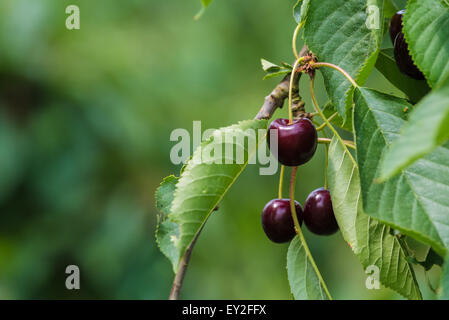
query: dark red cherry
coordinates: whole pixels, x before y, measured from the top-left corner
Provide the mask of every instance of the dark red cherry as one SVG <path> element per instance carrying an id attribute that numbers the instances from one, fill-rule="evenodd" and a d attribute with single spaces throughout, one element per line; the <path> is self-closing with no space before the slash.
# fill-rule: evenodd
<path id="1" fill-rule="evenodd" d="M 329 191 L 323 188 L 319 188 L 310 193 L 305 202 L 303 217 L 304 217 L 304 222 L 309 230 L 314 233 L 320 235 L 329 235 L 335 233 L 339 229 L 334 213 L 333 209 L 330 195 Z"/>
<path id="2" fill-rule="evenodd" d="M 414 63 L 409 53 L 408 46 L 405 40 L 403 33 L 399 33 L 396 37 L 395 41 L 394 50 L 394 56 L 398 67 L 400 71 L 408 76 L 418 80 L 423 80 L 424 76 Z"/>
<path id="3" fill-rule="evenodd" d="M 402 33 L 402 19 L 405 12 L 405 10 L 401 10 L 396 13 L 395 13 L 391 19 L 389 31 L 391 40 L 393 44 L 394 45 L 396 37 L 399 33 Z"/>
<path id="4" fill-rule="evenodd" d="M 309 161 L 313 156 L 317 147 L 317 132 L 312 122 L 306 118 L 294 119 L 292 124 L 289 124 L 289 119 L 275 119 L 270 125 L 268 130 L 277 130 L 278 140 L 278 149 L 276 154 L 273 141 L 270 141 L 270 131 L 267 138 L 268 140 L 268 145 L 271 151 L 281 164 L 288 166 L 299 166 Z"/>
<path id="5" fill-rule="evenodd" d="M 296 233 L 294 228 L 294 224 L 290 208 L 290 199 L 274 199 L 266 204 L 262 212 L 262 226 L 268 238 L 275 243 L 282 243 L 287 242 L 293 239 Z M 302 224 L 303 216 L 303 211 L 299 202 L 295 201 L 295 208 L 299 223 Z"/>

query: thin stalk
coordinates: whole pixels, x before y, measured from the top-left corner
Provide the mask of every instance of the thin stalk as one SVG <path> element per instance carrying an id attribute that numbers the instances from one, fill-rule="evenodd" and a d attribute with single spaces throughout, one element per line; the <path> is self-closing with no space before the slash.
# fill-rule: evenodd
<path id="1" fill-rule="evenodd" d="M 187 248 L 182 258 L 179 263 L 179 266 L 174 279 L 169 297 L 169 300 L 178 300 L 180 295 L 181 290 L 187 269 L 193 249 L 204 226 L 204 224 L 198 231 L 194 238 L 190 244 Z"/>
<path id="2" fill-rule="evenodd" d="M 325 150 L 325 172 L 324 176 L 325 178 L 324 185 L 324 189 L 327 190 L 328 190 L 328 164 L 329 158 L 328 160 L 329 152 L 329 147 L 326 143 Z"/>
<path id="3" fill-rule="evenodd" d="M 328 188 L 328 164 L 329 148 L 329 144 L 328 145 L 326 142 L 325 147 L 325 158 L 324 177 L 324 189 L 327 190 Z M 329 139 L 328 138 L 326 133 L 324 129 L 321 133 L 325 137 L 320 139 L 324 139 L 329 140 L 329 143 L 330 143 L 331 140 Z"/>
<path id="4" fill-rule="evenodd" d="M 325 145 L 329 145 L 331 143 L 332 139 L 328 138 L 318 138 L 318 143 L 325 144 Z M 351 149 L 356 149 L 355 145 L 354 145 L 353 141 L 345 140 L 343 140 L 343 143 L 348 147 L 353 148 Z"/>
<path id="5" fill-rule="evenodd" d="M 292 100 L 292 92 L 293 84 L 295 76 L 295 73 L 298 66 L 304 59 L 304 57 L 301 57 L 296 60 L 293 67 L 290 78 L 289 90 L 288 99 L 288 104 L 289 120 L 289 124 L 292 124 L 293 122 Z"/>
<path id="6" fill-rule="evenodd" d="M 325 128 L 327 124 L 325 122 L 323 123 L 315 129 L 317 130 L 315 131 L 320 131 L 324 129 Z M 328 119 L 329 122 L 333 120 L 338 114 L 338 112 L 335 112 L 335 113 L 331 115 Z"/>
<path id="7" fill-rule="evenodd" d="M 311 97 L 316 110 L 329 128 L 334 134 L 342 145 L 345 150 L 348 154 L 351 160 L 356 167 L 357 163 L 347 148 L 347 146 L 344 142 L 344 141 L 341 137 L 336 130 L 325 116 L 319 106 L 316 99 L 314 92 L 314 77 L 311 77 L 310 85 Z"/>
<path id="8" fill-rule="evenodd" d="M 358 86 L 357 84 L 351 76 L 344 70 L 340 67 L 336 65 L 330 63 L 322 62 L 318 62 L 314 63 L 311 63 L 311 67 L 312 66 L 315 68 L 324 67 L 328 67 L 336 70 L 343 74 L 351 83 L 353 86 L 357 88 Z"/>
<path id="9" fill-rule="evenodd" d="M 297 39 L 299 32 L 299 31 L 304 24 L 304 22 L 299 23 L 295 29 L 292 40 L 292 48 L 294 55 L 297 58 L 295 59 L 299 59 L 299 56 L 296 45 Z"/>
<path id="10" fill-rule="evenodd" d="M 290 204 L 291 212 L 295 227 L 296 233 L 298 234 L 307 256 L 320 282 L 322 287 L 326 294 L 329 300 L 332 300 L 332 298 L 321 274 L 314 260 L 301 229 L 296 213 L 295 203 L 294 201 L 295 187 L 297 172 L 298 167 L 294 167 L 292 171 L 290 183 Z"/>
<path id="11" fill-rule="evenodd" d="M 283 165 L 281 165 L 280 176 L 278 192 L 278 198 L 281 199 L 282 199 L 283 189 L 283 181 L 285 166 Z"/>

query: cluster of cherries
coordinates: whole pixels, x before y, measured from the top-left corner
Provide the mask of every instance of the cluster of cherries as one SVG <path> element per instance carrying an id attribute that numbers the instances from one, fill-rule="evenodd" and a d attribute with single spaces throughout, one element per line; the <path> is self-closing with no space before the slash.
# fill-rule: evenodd
<path id="1" fill-rule="evenodd" d="M 414 63 L 409 53 L 409 50 L 402 31 L 402 25 L 403 15 L 405 14 L 405 10 L 401 10 L 396 13 L 392 18 L 390 23 L 390 27 L 389 31 L 391 40 L 394 46 L 394 55 L 396 63 L 400 71 L 410 77 L 419 80 L 423 80 L 424 76 Z"/>
<path id="2" fill-rule="evenodd" d="M 309 119 L 305 118 L 295 119 L 290 124 L 288 119 L 276 119 L 270 124 L 269 130 L 277 130 L 278 145 L 278 149 L 275 155 L 282 165 L 295 167 L 304 164 L 310 160 L 315 153 L 317 146 L 317 132 L 315 127 Z M 334 233 L 338 230 L 338 225 L 335 218 L 329 191 L 323 188 L 319 188 L 311 193 L 307 198 L 303 209 L 299 202 L 295 201 L 295 209 L 298 220 L 301 226 L 303 221 L 311 232 L 321 235 L 328 235 Z M 276 243 L 283 243 L 292 240 L 296 234 L 290 204 L 290 199 L 273 199 L 266 204 L 262 212 L 262 226 L 268 238 Z M 268 135 L 268 144 L 270 147 L 270 135 Z"/>
<path id="3" fill-rule="evenodd" d="M 276 119 L 269 125 L 269 130 L 276 130 L 278 139 L 278 149 L 275 155 L 280 163 L 286 166 L 296 167 L 309 161 L 315 153 L 317 146 L 317 132 L 312 122 L 308 118 L 294 119 L 291 124 L 288 119 Z M 319 235 L 329 235 L 335 233 L 339 228 L 335 218 L 329 191 L 323 188 L 318 188 L 307 197 L 303 211 L 300 203 L 295 201 L 296 214 L 300 225 L 304 222 L 308 229 L 312 232 Z M 269 239 L 277 243 L 283 243 L 292 240 L 296 233 L 290 205 L 290 199 L 273 199 L 266 204 L 262 212 L 262 226 Z M 416 67 L 410 55 L 402 30 L 402 21 L 405 10 L 400 10 L 392 17 L 389 30 L 391 39 L 394 46 L 394 54 L 396 62 L 400 71 L 410 77 L 420 80 L 424 79 L 422 72 Z M 268 135 L 268 144 L 270 147 L 270 135 Z"/>

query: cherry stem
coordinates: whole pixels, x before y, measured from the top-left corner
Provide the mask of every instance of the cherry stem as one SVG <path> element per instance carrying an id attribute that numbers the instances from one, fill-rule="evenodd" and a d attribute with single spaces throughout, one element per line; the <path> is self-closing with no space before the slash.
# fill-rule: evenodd
<path id="1" fill-rule="evenodd" d="M 326 143 L 325 146 L 325 158 L 324 177 L 324 189 L 327 190 L 328 190 L 328 164 L 329 148 L 329 144 Z M 325 137 L 321 139 L 323 140 L 327 140 L 332 141 L 329 139 L 328 138 L 326 133 L 324 129 L 321 133 Z"/>
<path id="2" fill-rule="evenodd" d="M 345 150 L 350 158 L 354 165 L 355 166 L 357 166 L 357 163 L 352 155 L 349 151 L 344 141 L 333 126 L 331 124 L 322 111 L 319 106 L 314 93 L 314 78 L 315 77 L 311 76 L 310 87 L 312 101 L 316 110 L 319 114 L 320 116 L 329 128 L 334 134 L 342 145 Z"/>
<path id="3" fill-rule="evenodd" d="M 318 138 L 318 143 L 325 144 L 327 145 L 331 143 L 332 139 L 326 138 Z M 353 141 L 347 140 L 343 140 L 343 143 L 347 146 L 353 149 L 356 149 L 355 145 L 354 145 Z"/>
<path id="4" fill-rule="evenodd" d="M 289 90 L 288 97 L 288 102 L 289 120 L 289 124 L 292 124 L 293 122 L 292 100 L 293 81 L 294 82 L 295 80 L 295 73 L 298 66 L 304 59 L 304 57 L 301 57 L 296 60 L 293 67 L 290 78 Z"/>
<path id="5" fill-rule="evenodd" d="M 292 217 L 294 222 L 295 230 L 300 239 L 300 240 L 308 258 L 318 278 L 321 285 L 327 296 L 330 301 L 332 298 L 321 274 L 314 260 L 301 229 L 297 216 L 296 211 L 294 197 L 295 191 L 295 187 L 297 172 L 298 167 L 294 167 L 292 170 L 290 184 L 290 205 Z"/>
<path id="6" fill-rule="evenodd" d="M 355 88 L 359 88 L 357 84 L 351 76 L 344 70 L 340 67 L 336 65 L 330 63 L 324 62 L 317 62 L 315 63 L 311 62 L 310 65 L 315 68 L 324 67 L 328 67 L 336 70 L 343 74 L 351 83 Z"/>
<path id="7" fill-rule="evenodd" d="M 324 177 L 324 189 L 327 190 L 328 190 L 328 169 L 329 147 L 326 143 L 325 150 L 325 167 L 324 172 L 325 170 Z M 323 132 L 324 134 L 324 131 Z"/>
<path id="8" fill-rule="evenodd" d="M 325 122 L 323 123 L 315 129 L 317 130 L 315 131 L 320 131 L 324 129 L 325 128 L 327 124 Z M 328 119 L 329 122 L 333 120 L 338 114 L 338 112 L 335 112 L 335 113 L 331 115 Z"/>
<path id="9" fill-rule="evenodd" d="M 299 31 L 304 24 L 304 22 L 300 22 L 295 29 L 292 40 L 292 48 L 294 55 L 297 58 L 295 59 L 299 59 L 299 56 L 296 45 L 297 39 L 299 32 Z"/>
<path id="10" fill-rule="evenodd" d="M 283 165 L 281 165 L 280 176 L 278 192 L 278 198 L 281 199 L 282 199 L 283 187 L 283 181 L 285 166 Z"/>

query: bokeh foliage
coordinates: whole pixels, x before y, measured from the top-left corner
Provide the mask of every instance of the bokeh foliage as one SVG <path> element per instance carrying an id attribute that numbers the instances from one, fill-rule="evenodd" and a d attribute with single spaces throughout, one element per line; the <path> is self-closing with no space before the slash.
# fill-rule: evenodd
<path id="1" fill-rule="evenodd" d="M 193 19 L 201 4 L 197 1 L 111 0 L 1 0 L 0 8 L 0 298 L 108 298 L 165 299 L 168 295 L 172 278 L 171 266 L 155 246 L 154 233 L 156 221 L 154 191 L 164 176 L 181 168 L 170 163 L 170 132 L 176 128 L 192 129 L 192 120 L 201 120 L 203 129 L 226 126 L 254 116 L 266 95 L 276 83 L 276 79 L 262 81 L 261 56 L 277 63 L 293 60 L 290 47 L 291 34 L 295 26 L 291 11 L 294 1 L 240 0 L 215 1 L 198 22 Z M 278 176 L 259 176 L 257 166 L 251 165 L 245 172 L 210 219 L 193 254 L 183 293 L 184 298 L 291 299 L 285 270 L 287 246 L 274 245 L 265 238 L 260 223 L 260 212 L 266 202 L 276 196 Z M 387 289 L 375 291 L 365 289 L 365 274 L 340 234 L 322 238 L 307 234 L 311 248 L 335 298 L 391 298 L 397 296 Z M 297 198 L 302 203 L 309 192 L 323 184 L 323 151 L 320 147 L 318 157 L 298 171 Z M 65 266 L 75 264 L 81 268 L 81 291 L 65 290 Z M 65 9 L 70 3 L 79 5 L 81 12 L 81 30 L 70 31 L 65 28 Z M 369 80 L 370 84 L 382 90 L 398 93 L 376 72 Z M 316 90 L 325 92 L 321 83 Z M 309 102 L 308 93 L 303 93 L 304 99 Z M 318 100 L 327 102 L 322 94 Z"/>

